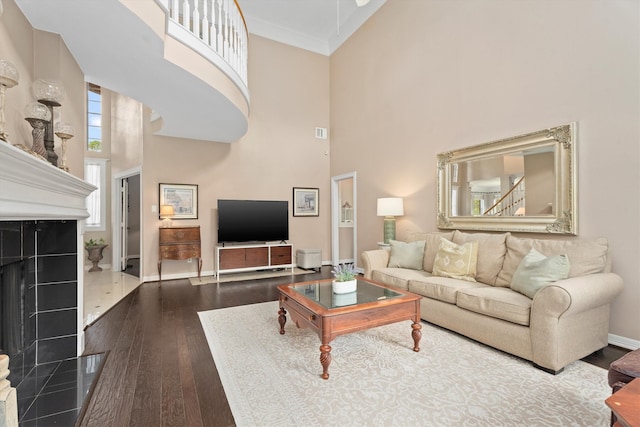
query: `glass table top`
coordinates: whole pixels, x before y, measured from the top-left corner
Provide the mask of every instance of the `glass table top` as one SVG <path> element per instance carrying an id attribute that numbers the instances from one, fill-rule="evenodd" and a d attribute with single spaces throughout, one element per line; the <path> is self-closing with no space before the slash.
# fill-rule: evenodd
<path id="1" fill-rule="evenodd" d="M 329 309 L 373 302 L 388 299 L 395 298 L 405 295 L 396 291 L 372 284 L 363 280 L 358 280 L 356 291 L 350 293 L 340 294 L 333 293 L 331 281 L 321 281 L 295 285 L 291 286 L 291 289 L 307 298 L 312 300 Z"/>

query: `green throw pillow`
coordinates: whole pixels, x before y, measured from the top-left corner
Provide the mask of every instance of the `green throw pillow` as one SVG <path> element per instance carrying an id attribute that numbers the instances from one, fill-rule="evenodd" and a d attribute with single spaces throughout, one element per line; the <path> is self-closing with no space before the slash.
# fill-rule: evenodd
<path id="1" fill-rule="evenodd" d="M 434 262 L 432 275 L 454 278 L 474 282 L 476 281 L 475 277 L 477 264 L 478 246 L 478 241 L 469 242 L 459 245 L 441 237 L 438 250 Z"/>
<path id="2" fill-rule="evenodd" d="M 409 268 L 409 269 L 420 270 L 422 269 L 425 245 L 425 241 L 417 241 L 408 243 L 394 240 L 390 240 L 390 258 L 388 263 L 388 267 Z"/>
<path id="3" fill-rule="evenodd" d="M 524 257 L 518 266 L 513 276 L 510 288 L 531 298 L 533 298 L 537 291 L 546 285 L 554 282 L 568 278 L 570 267 L 569 261 L 566 255 L 558 255 L 547 257 L 542 254 L 535 249 L 531 249 L 529 253 Z"/>

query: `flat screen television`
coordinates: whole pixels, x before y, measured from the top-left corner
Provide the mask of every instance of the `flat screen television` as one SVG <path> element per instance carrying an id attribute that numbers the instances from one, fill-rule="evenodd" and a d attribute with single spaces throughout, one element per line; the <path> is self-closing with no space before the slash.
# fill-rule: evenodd
<path id="1" fill-rule="evenodd" d="M 217 204 L 218 210 L 218 243 L 255 242 L 285 241 L 289 239 L 288 216 L 288 201 L 242 200 L 230 200 L 220 199 Z"/>

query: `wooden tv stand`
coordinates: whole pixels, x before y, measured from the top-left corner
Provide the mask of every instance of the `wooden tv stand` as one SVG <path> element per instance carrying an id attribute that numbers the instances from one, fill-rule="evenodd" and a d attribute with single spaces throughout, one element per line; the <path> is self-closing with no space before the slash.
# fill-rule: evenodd
<path id="1" fill-rule="evenodd" d="M 291 268 L 293 271 L 292 252 L 292 244 L 258 244 L 256 245 L 242 245 L 216 246 L 216 276 L 225 273 L 231 273 L 281 268 Z"/>

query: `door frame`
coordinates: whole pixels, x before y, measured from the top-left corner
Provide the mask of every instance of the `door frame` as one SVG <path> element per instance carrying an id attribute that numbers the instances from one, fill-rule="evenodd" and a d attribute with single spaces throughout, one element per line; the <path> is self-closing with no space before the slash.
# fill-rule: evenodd
<path id="1" fill-rule="evenodd" d="M 352 179 L 353 193 L 353 250 L 354 266 L 358 267 L 357 244 L 357 173 L 355 171 L 335 176 L 331 178 L 331 221 L 332 251 L 332 265 L 338 265 L 340 257 L 339 230 L 340 232 L 340 213 L 341 207 L 339 201 L 339 182 L 345 180 Z"/>
<path id="2" fill-rule="evenodd" d="M 123 222 L 122 214 L 121 181 L 136 175 L 140 175 L 140 202 L 142 202 L 142 168 L 141 166 L 113 174 L 111 191 L 112 201 L 111 205 L 112 209 L 112 240 L 113 244 L 112 259 L 112 271 L 122 271 L 120 259 L 122 255 L 121 250 L 122 245 L 121 232 L 121 226 Z M 144 253 L 141 249 L 140 258 L 140 268 L 142 269 Z M 140 239 L 140 248 L 142 248 L 142 236 L 143 232 L 141 226 Z M 142 209 L 140 212 L 140 222 L 142 225 Z M 142 270 L 140 276 L 142 279 Z"/>

